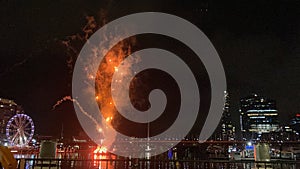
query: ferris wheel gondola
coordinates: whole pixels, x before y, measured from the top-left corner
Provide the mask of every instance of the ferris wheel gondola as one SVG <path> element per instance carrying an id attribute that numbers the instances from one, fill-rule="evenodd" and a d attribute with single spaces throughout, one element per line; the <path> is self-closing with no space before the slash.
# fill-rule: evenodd
<path id="1" fill-rule="evenodd" d="M 24 114 L 15 114 L 8 122 L 6 128 L 6 135 L 9 142 L 11 146 L 18 146 L 20 147 L 28 145 L 28 144 L 31 140 L 34 134 L 34 125 L 33 121 L 28 115 Z"/>

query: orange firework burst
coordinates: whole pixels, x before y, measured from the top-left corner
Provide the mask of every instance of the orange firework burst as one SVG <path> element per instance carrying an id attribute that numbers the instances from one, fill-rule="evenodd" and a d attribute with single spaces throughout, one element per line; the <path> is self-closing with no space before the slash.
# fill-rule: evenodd
<path id="1" fill-rule="evenodd" d="M 102 113 L 102 114 L 106 120 L 106 122 L 111 122 L 114 116 L 115 110 L 116 112 L 113 102 L 111 92 L 111 85 L 114 73 L 118 72 L 119 71 L 118 67 L 125 58 L 127 56 L 131 54 L 131 46 L 135 41 L 136 40 L 132 39 L 128 42 L 126 42 L 122 41 L 116 45 L 116 46 L 105 55 L 105 57 L 101 63 L 97 72 L 96 79 L 96 92 L 97 90 L 96 100 L 98 101 L 100 109 Z M 128 69 L 120 73 L 125 77 L 132 72 Z M 122 85 L 122 81 L 117 81 L 119 82 L 121 86 Z"/>
<path id="2" fill-rule="evenodd" d="M 139 62 L 138 58 L 129 62 L 126 62 L 126 69 L 121 70 L 118 68 L 122 62 L 126 57 L 132 53 L 132 48 L 136 42 L 136 37 L 131 37 L 124 40 L 119 38 L 118 39 L 118 35 L 113 35 L 113 32 L 109 32 L 105 35 L 113 37 L 113 41 L 107 41 L 111 38 L 107 38 L 101 39 L 98 45 L 92 44 L 89 45 L 94 45 L 92 59 L 88 60 L 84 65 L 85 65 L 84 71 L 86 72 L 87 82 L 85 83 L 89 84 L 94 83 L 95 88 L 91 87 L 85 91 L 90 93 L 96 91 L 96 94 L 93 99 L 98 103 L 99 108 L 101 112 L 102 119 L 101 124 L 98 124 L 96 120 L 89 115 L 89 113 L 82 110 L 82 114 L 83 113 L 87 116 L 95 123 L 95 127 L 100 134 L 101 132 L 101 136 L 105 145 L 111 145 L 114 141 L 116 133 L 112 127 L 112 124 L 116 124 L 118 119 L 114 117 L 117 110 L 116 110 L 112 96 L 111 92 L 115 90 L 111 88 L 113 76 L 116 72 L 120 73 L 122 77 L 118 79 L 118 85 L 124 85 L 122 82 L 122 78 L 134 73 L 131 70 L 131 64 Z M 88 24 L 83 27 L 82 34 L 78 34 L 68 37 L 66 41 L 61 42 L 69 49 L 67 50 L 71 52 L 71 56 L 78 55 L 79 51 L 77 49 L 76 45 L 76 41 L 84 42 L 89 43 L 88 38 L 95 32 L 98 27 L 96 20 L 92 17 L 87 17 Z M 74 102 L 79 106 L 81 105 L 75 100 L 71 98 L 65 98 L 58 102 L 58 106 L 62 101 L 70 100 Z M 70 57 L 67 62 L 70 68 L 74 59 Z M 100 56 L 105 56 L 100 63 L 96 63 Z M 108 44 L 114 44 L 114 47 L 111 49 L 107 49 Z M 124 96 L 120 94 L 118 96 L 120 101 L 121 99 L 129 96 Z M 98 72 L 95 75 L 94 72 Z"/>

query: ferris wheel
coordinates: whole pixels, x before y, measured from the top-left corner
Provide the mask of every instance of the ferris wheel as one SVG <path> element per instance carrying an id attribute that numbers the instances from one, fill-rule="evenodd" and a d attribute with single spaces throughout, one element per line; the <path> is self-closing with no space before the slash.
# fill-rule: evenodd
<path id="1" fill-rule="evenodd" d="M 34 125 L 33 121 L 28 115 L 24 114 L 15 114 L 8 122 L 6 128 L 6 135 L 8 140 L 12 146 L 24 146 L 28 145 L 28 144 L 32 138 L 34 133 Z"/>

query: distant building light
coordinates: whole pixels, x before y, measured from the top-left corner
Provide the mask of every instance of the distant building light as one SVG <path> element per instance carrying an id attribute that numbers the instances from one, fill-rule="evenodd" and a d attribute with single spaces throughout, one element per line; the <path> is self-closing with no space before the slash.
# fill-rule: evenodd
<path id="1" fill-rule="evenodd" d="M 261 115 L 266 116 L 276 116 L 279 114 L 277 113 L 258 113 L 260 114 L 256 113 L 250 113 L 246 115 L 249 116 L 263 116 Z"/>
<path id="2" fill-rule="evenodd" d="M 249 110 L 246 112 L 277 112 L 277 110 L 273 109 L 267 109 L 263 110 Z"/>
<path id="3" fill-rule="evenodd" d="M 250 118 L 252 119 L 265 118 L 265 116 L 251 116 Z"/>

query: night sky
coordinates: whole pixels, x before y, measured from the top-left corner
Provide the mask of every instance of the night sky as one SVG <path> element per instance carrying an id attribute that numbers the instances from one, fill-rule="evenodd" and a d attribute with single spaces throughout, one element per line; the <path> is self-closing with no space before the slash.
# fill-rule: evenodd
<path id="1" fill-rule="evenodd" d="M 1 45 L 0 52 L 1 59 L 0 64 L 0 97 L 12 99 L 18 104 L 22 105 L 26 113 L 32 117 L 36 126 L 36 134 L 59 136 L 62 124 L 64 125 L 64 131 L 66 136 L 78 135 L 81 130 L 71 102 L 65 102 L 52 111 L 52 106 L 61 98 L 71 94 L 72 69 L 67 65 L 71 57 L 75 63 L 76 55 L 72 56 L 61 42 L 71 35 L 82 34 L 82 29 L 87 23 L 86 16 L 93 16 L 100 27 L 102 22 L 107 22 L 122 16 L 138 12 L 154 11 L 174 14 L 188 20 L 198 26 L 209 38 L 217 50 L 222 61 L 226 74 L 228 89 L 231 99 L 231 106 L 230 110 L 238 128 L 238 114 L 239 98 L 247 96 L 253 92 L 276 100 L 281 123 L 288 123 L 294 114 L 300 111 L 300 5 L 298 0 L 266 1 L 262 0 L 256 1 L 218 1 L 214 0 L 196 1 L 189 0 L 159 1 L 142 1 L 138 0 L 128 1 L 121 0 L 103 1 L 91 1 L 77 0 L 73 1 L 57 0 L 33 1 L 5 0 L 0 2 L 0 41 Z M 79 52 L 84 43 L 79 43 L 76 47 Z M 207 12 L 200 10 L 208 8 Z"/>

